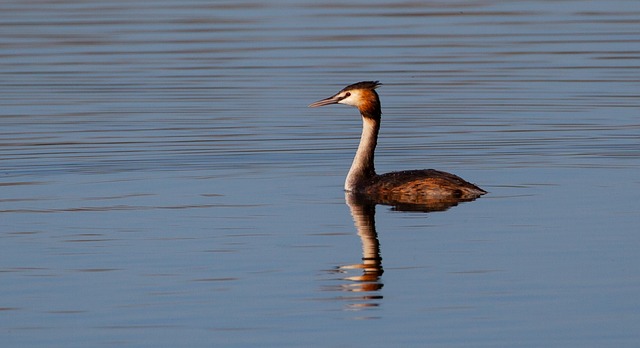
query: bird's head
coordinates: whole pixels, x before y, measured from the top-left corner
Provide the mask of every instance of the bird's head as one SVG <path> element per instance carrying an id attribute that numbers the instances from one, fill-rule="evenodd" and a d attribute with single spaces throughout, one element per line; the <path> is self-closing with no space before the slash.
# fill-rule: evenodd
<path id="1" fill-rule="evenodd" d="M 342 104 L 354 106 L 359 109 L 363 116 L 379 117 L 380 113 L 380 101 L 375 89 L 381 85 L 378 81 L 362 81 L 345 87 L 333 96 L 317 101 L 309 105 L 309 107 L 318 107 L 333 104 Z"/>

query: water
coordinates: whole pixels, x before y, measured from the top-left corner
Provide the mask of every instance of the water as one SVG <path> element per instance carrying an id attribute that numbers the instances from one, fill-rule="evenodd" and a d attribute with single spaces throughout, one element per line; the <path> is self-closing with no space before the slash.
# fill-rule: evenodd
<path id="1" fill-rule="evenodd" d="M 176 1 L 0 3 L 0 251 L 0 340 L 12 347 L 177 346 L 400 346 L 634 347 L 640 339 L 640 257 L 638 253 L 640 214 L 639 28 L 640 6 L 636 1 L 476 2 L 397 3 L 381 1 L 329 3 L 273 1 L 267 3 Z M 382 80 L 383 126 L 376 159 L 378 172 L 432 167 L 455 173 L 491 192 L 483 198 L 436 213 L 402 212 L 383 206 L 348 205 L 341 187 L 361 131 L 356 110 L 342 106 L 309 109 L 305 106 L 358 80 Z"/>

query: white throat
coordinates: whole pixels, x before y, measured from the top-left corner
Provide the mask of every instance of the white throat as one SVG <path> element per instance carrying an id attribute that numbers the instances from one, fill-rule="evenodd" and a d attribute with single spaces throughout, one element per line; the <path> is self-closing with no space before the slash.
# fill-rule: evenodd
<path id="1" fill-rule="evenodd" d="M 345 182 L 344 190 L 349 191 L 357 191 L 359 184 L 368 179 L 376 175 L 374 165 L 374 154 L 380 125 L 378 121 L 367 117 L 362 117 L 363 123 L 362 133 L 359 145 L 355 156 Z"/>

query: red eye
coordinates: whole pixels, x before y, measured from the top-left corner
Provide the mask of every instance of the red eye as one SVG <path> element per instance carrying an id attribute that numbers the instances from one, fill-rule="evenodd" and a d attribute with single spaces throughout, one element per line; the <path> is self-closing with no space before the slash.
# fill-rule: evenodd
<path id="1" fill-rule="evenodd" d="M 346 94 L 345 92 L 344 98 L 346 98 L 350 96 L 351 94 L 352 93 L 348 92 Z"/>

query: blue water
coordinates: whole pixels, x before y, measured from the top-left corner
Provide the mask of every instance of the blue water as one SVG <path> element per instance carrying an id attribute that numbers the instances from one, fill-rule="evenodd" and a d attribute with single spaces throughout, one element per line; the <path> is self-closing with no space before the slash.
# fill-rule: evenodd
<path id="1" fill-rule="evenodd" d="M 0 342 L 7 347 L 343 346 L 464 347 L 635 347 L 640 339 L 640 233 L 640 101 L 639 4 L 635 1 L 478 2 L 404 3 L 378 1 L 318 4 L 314 2 L 168 1 L 1 3 L 0 12 Z M 358 206 L 348 205 L 342 187 L 360 135 L 358 110 L 339 105 L 310 110 L 305 106 L 359 80 L 379 80 L 384 116 L 375 163 L 379 172 L 430 167 L 453 172 L 491 192 L 485 196 L 438 213 L 406 212 L 382 205 L 375 206 L 375 233 L 357 228 Z M 373 265 L 362 257 L 377 240 L 382 263 Z"/>

